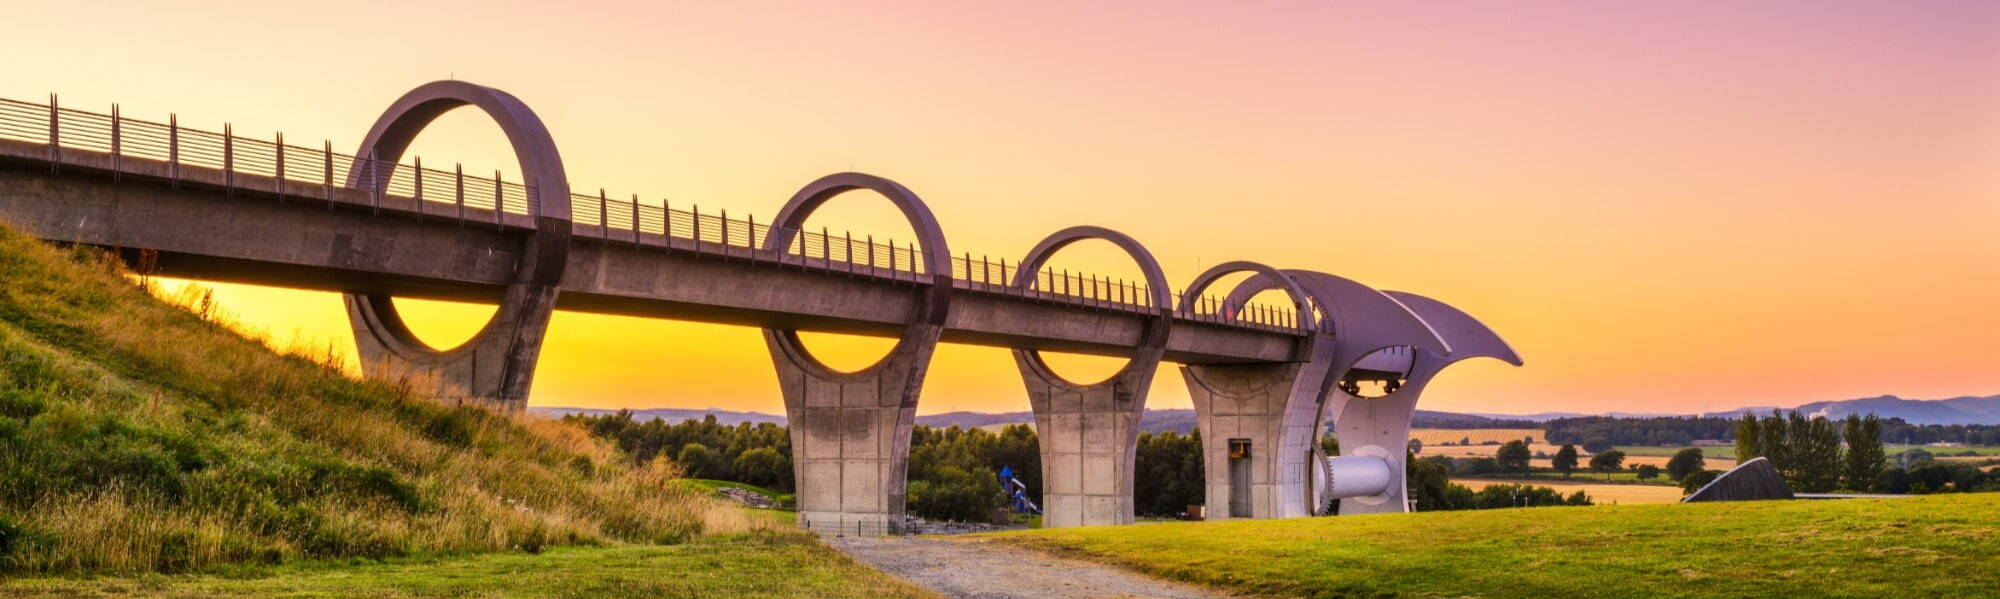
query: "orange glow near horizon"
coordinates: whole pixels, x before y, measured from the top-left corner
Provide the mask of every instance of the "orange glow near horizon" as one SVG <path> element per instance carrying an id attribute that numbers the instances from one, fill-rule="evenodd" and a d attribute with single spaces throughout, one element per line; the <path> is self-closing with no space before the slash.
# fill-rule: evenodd
<path id="1" fill-rule="evenodd" d="M 1476 360 L 1453 368 L 1419 407 L 1467 412 L 1680 412 L 1893 394 L 1919 398 L 2000 394 L 2000 3 L 1929 4 L 1692 2 L 1659 7 L 1572 2 L 1353 7 L 1297 3 L 1203 4 L 837 3 L 798 5 L 501 2 L 479 12 L 422 2 L 128 4 L 84 1 L 39 6 L 4 27 L 18 56 L 0 65 L 0 96 L 35 100 L 57 90 L 65 106 L 153 118 L 177 109 L 183 126 L 285 133 L 350 151 L 382 108 L 413 85 L 452 76 L 508 90 L 535 108 L 558 139 L 575 188 L 768 218 L 798 186 L 827 173 L 857 169 L 899 180 L 931 203 L 954 251 L 1014 260 L 1047 233 L 1079 223 L 1117 228 L 1150 245 L 1177 286 L 1216 262 L 1241 259 L 1332 272 L 1384 289 L 1418 292 L 1462 307 L 1511 340 L 1527 367 Z M 535 381 L 532 405 L 783 410 L 769 358 L 755 329 L 558 312 Z M 281 345 L 353 347 L 338 294 L 213 284 L 224 310 Z M 1027 410 L 1024 388 L 1005 349 L 944 345 L 934 358 L 920 412 Z M 412 149 L 427 162 L 518 175 L 503 137 L 477 113 L 450 113 Z M 813 225 L 908 240 L 908 226 L 877 197 L 837 200 Z M 490 307 L 403 301 L 418 332 L 437 342 L 477 329 Z M 1077 245 L 1054 266 L 1137 279 L 1137 270 L 1110 246 Z M 887 341 L 813 337 L 813 351 L 838 367 L 865 366 Z M 1150 408 L 1188 407 L 1181 375 L 1169 364 L 1156 375 Z M 1078 380 L 1111 372 L 1118 360 L 1055 358 Z"/>

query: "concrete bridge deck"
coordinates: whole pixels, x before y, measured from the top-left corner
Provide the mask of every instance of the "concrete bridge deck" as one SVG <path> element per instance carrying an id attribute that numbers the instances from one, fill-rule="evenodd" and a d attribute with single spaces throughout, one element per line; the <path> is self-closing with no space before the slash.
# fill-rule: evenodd
<path id="1" fill-rule="evenodd" d="M 1176 293 L 1146 247 L 1117 231 L 1089 226 L 1058 229 L 1014 263 L 952 252 L 924 200 L 894 181 L 860 173 L 835 173 L 807 184 L 768 222 L 572 192 L 552 135 L 528 106 L 507 93 L 455 80 L 421 85 L 390 105 L 354 154 L 246 138 L 148 121 L 40 104 L 0 99 L 0 221 L 47 240 L 116 249 L 137 267 L 156 274 L 342 292 L 365 368 L 435 373 L 450 393 L 516 410 L 524 407 L 550 315 L 557 309 L 762 327 L 789 416 L 801 526 L 827 534 L 883 534 L 902 523 L 910 431 L 930 355 L 940 341 L 1010 347 L 1037 419 L 1048 526 L 1130 524 L 1137 423 L 1159 363 L 1180 362 L 1202 429 L 1210 518 L 1290 517 L 1322 513 L 1334 498 L 1343 514 L 1406 510 L 1403 464 L 1411 413 L 1426 382 L 1446 365 L 1477 356 L 1521 363 L 1507 344 L 1470 316 L 1422 295 L 1380 291 L 1331 274 L 1236 262 L 1217 264 Z M 411 141 L 436 117 L 461 105 L 479 108 L 505 132 L 524 175 L 518 183 L 400 162 Z M 908 245 L 803 229 L 808 215 L 835 196 L 861 188 L 879 193 L 903 212 L 919 239 Z M 433 348 L 413 336 L 390 300 L 398 296 L 496 303 L 486 327 L 458 348 Z M 834 371 L 810 356 L 797 337 L 798 330 L 896 337 L 897 345 L 875 364 L 856 372 Z M 1088 238 L 1110 242 L 1130 255 L 1147 279 L 1139 284 L 1043 268 L 1050 255 Z M 1062 379 L 1041 360 L 1042 350 L 1128 357 L 1126 367 L 1105 381 L 1085 385 Z M 1338 419 L 1344 456 L 1321 456 L 1316 438 L 1330 414 Z M 1219 298 L 1202 295 L 1220 280 L 1240 272 L 1251 275 Z M 1284 293 L 1290 305 L 1274 307 L 1248 301 L 1264 290 Z M 1386 396 L 1361 397 L 1358 380 L 1382 381 Z"/>
<path id="2" fill-rule="evenodd" d="M 55 165 L 46 145 L 0 138 L 0 219 L 50 241 L 157 252 L 150 260 L 159 275 L 317 290 L 491 303 L 499 300 L 524 252 L 517 238 L 534 226 L 528 215 L 468 206 L 463 214 L 452 204 L 314 184 L 128 156 L 114 169 L 108 153 L 69 149 Z M 884 249 L 881 265 L 854 264 L 834 246 L 834 258 L 751 247 L 745 221 L 724 222 L 702 214 L 711 229 L 706 240 L 592 224 L 576 223 L 557 309 L 608 314 L 890 337 L 900 335 L 914 309 L 915 288 L 929 285 L 930 276 L 910 270 L 912 252 L 903 251 L 892 266 Z M 1020 289 L 1001 284 L 1002 264 L 956 258 L 955 303 L 942 335 L 945 342 L 1113 356 L 1129 356 L 1152 313 L 1139 286 L 1125 293 L 1124 300 Z M 1168 346 L 1168 361 L 1199 364 L 1292 361 L 1301 330 L 1183 313 Z M 735 240 L 718 238 L 725 226 L 737 230 Z M 1116 296 L 1115 288 L 1099 285 L 1097 291 Z"/>

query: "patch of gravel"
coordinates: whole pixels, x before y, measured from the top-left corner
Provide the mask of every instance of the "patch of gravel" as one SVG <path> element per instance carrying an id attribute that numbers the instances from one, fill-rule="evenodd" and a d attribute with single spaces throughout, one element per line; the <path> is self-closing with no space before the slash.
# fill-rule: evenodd
<path id="1" fill-rule="evenodd" d="M 986 599 L 1037 598 L 1123 598 L 1210 599 L 1230 596 L 1189 585 L 1151 578 L 1111 566 L 1063 558 L 986 539 L 947 539 L 903 536 L 886 538 L 846 537 L 825 539 L 829 544 L 855 560 L 948 597 Z"/>

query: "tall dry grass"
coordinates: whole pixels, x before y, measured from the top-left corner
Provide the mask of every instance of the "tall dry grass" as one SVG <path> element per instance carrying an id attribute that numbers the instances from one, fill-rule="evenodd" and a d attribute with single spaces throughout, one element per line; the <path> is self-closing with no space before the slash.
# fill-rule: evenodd
<path id="1" fill-rule="evenodd" d="M 550 545 L 618 542 L 675 543 L 701 535 L 744 531 L 756 525 L 739 511 L 671 481 L 680 473 L 668 462 L 631 465 L 616 450 L 563 423 L 434 401 L 455 393 L 422 372 L 390 372 L 365 382 L 342 375 L 333 352 L 279 352 L 234 331 L 201 292 L 161 302 L 114 260 L 93 251 L 54 249 L 0 227 L 0 449 L 0 572 L 183 571 L 236 562 L 276 562 L 309 557 L 373 557 L 477 551 L 538 551 Z"/>

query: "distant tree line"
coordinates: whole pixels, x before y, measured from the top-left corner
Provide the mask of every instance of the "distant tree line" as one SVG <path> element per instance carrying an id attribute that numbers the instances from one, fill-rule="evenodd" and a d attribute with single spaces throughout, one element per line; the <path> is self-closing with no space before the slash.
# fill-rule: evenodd
<path id="1" fill-rule="evenodd" d="M 1735 441 L 1738 419 L 1713 417 L 1660 417 L 1626 418 L 1590 416 L 1552 419 L 1540 425 L 1546 430 L 1546 440 L 1551 444 L 1574 443 L 1594 454 L 1617 446 L 1687 446 L 1698 440 Z M 1916 425 L 1899 418 L 1879 419 L 1878 435 L 1882 442 L 1922 445 L 1936 443 L 1960 443 L 1968 445 L 2000 446 L 2000 425 Z"/>
<path id="2" fill-rule="evenodd" d="M 1419 459 L 1412 455 L 1407 462 L 1408 492 L 1418 511 L 1436 511 L 1568 505 L 1593 505 L 1592 501 L 1586 492 L 1579 490 L 1567 496 L 1549 487 L 1505 483 L 1488 485 L 1476 492 L 1463 485 L 1450 482 L 1450 477 L 1461 461 L 1445 456 L 1430 456 Z M 1492 457 L 1473 459 L 1492 461 Z"/>
<path id="3" fill-rule="evenodd" d="M 1872 415 L 1865 417 L 1851 415 L 1838 424 L 1823 417 L 1808 418 L 1797 412 L 1776 411 L 1761 418 L 1749 413 L 1735 421 L 1734 438 L 1738 463 L 1761 457 L 1768 459 L 1783 475 L 1794 491 L 1820 493 L 1841 490 L 1861 492 L 1912 493 L 2000 490 L 2000 476 L 1983 472 L 1975 464 L 1935 461 L 1928 452 L 1912 449 L 1891 459 L 1885 454 L 1884 431 L 1889 423 Z"/>
<path id="4" fill-rule="evenodd" d="M 1010 467 L 1029 489 L 1032 500 L 1039 501 L 1041 468 L 1038 441 L 1031 427 L 1015 424 L 996 433 L 978 429 L 914 427 L 910 452 L 906 509 L 920 516 L 937 520 L 984 521 L 1006 502 L 997 474 L 1002 466 Z M 704 419 L 669 422 L 663 420 L 635 421 L 628 410 L 606 415 L 571 415 L 564 420 L 580 425 L 594 435 L 611 440 L 634 461 L 647 461 L 664 456 L 677 462 L 689 477 L 737 482 L 766 487 L 782 493 L 794 491 L 793 458 L 788 429 L 771 423 L 720 425 L 712 414 Z"/>
<path id="5" fill-rule="evenodd" d="M 1622 418 L 1591 416 L 1553 419 L 1544 423 L 1546 440 L 1553 444 L 1574 443 L 1591 453 L 1599 453 L 1620 445 L 1671 446 L 1691 446 L 1696 439 L 1728 440 L 1734 423 L 1721 418 L 1672 417 Z"/>

